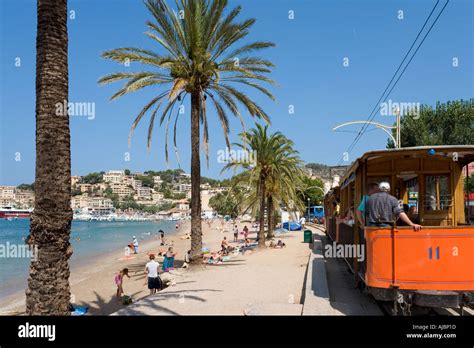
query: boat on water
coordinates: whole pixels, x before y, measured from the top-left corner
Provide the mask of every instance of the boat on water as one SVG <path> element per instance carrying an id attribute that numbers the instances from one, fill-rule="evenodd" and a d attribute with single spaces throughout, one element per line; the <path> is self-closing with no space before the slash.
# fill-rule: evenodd
<path id="1" fill-rule="evenodd" d="M 30 218 L 32 213 L 33 209 L 21 209 L 11 206 L 0 207 L 0 219 L 7 219 L 11 221 L 11 220 L 21 218 Z"/>

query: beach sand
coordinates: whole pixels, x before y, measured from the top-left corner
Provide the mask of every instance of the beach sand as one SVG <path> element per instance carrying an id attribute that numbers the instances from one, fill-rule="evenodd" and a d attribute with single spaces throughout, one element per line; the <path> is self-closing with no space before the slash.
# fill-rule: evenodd
<path id="1" fill-rule="evenodd" d="M 190 249 L 190 240 L 181 239 L 190 229 L 190 221 L 184 221 L 176 233 L 165 237 L 168 245 L 173 240 L 174 251 L 178 252 L 175 262 L 175 270 L 162 274 L 162 279 L 172 285 L 150 297 L 145 281 L 144 268 L 148 258 L 147 252 L 157 252 L 160 248 L 158 239 L 140 243 L 139 254 L 125 259 L 123 249 L 92 260 L 71 271 L 71 284 L 72 304 L 89 307 L 89 315 L 108 315 L 115 312 L 119 315 L 161 315 L 165 314 L 192 315 L 230 314 L 234 315 L 271 314 L 301 314 L 301 297 L 310 249 L 307 244 L 302 243 L 302 232 L 291 232 L 275 239 L 283 239 L 287 246 L 283 249 L 272 249 L 256 250 L 236 256 L 232 256 L 231 260 L 219 265 L 205 265 L 188 270 L 180 268 L 186 251 Z M 213 251 L 219 250 L 222 239 L 225 235 L 230 243 L 233 239 L 230 223 L 224 225 L 224 232 L 221 231 L 221 221 L 213 221 L 210 226 L 203 220 L 203 245 Z M 0 315 L 24 314 L 24 291 L 0 300 Z M 126 278 L 123 285 L 125 294 L 133 298 L 134 304 L 125 306 L 115 298 L 116 287 L 113 280 L 118 270 L 126 267 L 129 269 L 130 279 Z M 256 238 L 256 233 L 251 233 L 250 237 Z M 162 263 L 162 258 L 158 256 L 157 261 Z M 239 230 L 245 225 L 240 223 Z"/>

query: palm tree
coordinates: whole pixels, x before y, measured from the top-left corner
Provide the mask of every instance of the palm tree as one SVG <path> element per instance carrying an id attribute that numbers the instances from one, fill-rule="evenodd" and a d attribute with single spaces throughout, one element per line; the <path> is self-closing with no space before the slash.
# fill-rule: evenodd
<path id="1" fill-rule="evenodd" d="M 176 0 L 177 11 L 170 8 L 165 1 L 146 0 L 145 4 L 155 21 L 148 21 L 147 26 L 151 30 L 145 34 L 161 47 L 163 54 L 150 50 L 131 47 L 119 48 L 104 52 L 102 56 L 120 63 L 131 62 L 138 62 L 147 66 L 151 70 L 136 72 L 119 72 L 101 78 L 98 83 L 105 84 L 126 80 L 124 86 L 110 98 L 115 99 L 148 86 L 164 86 L 163 90 L 145 105 L 132 124 L 130 136 L 137 125 L 147 112 L 151 113 L 148 131 L 148 151 L 150 146 L 155 119 L 158 113 L 160 125 L 166 121 L 166 133 L 165 156 L 168 161 L 168 128 L 173 120 L 174 126 L 174 146 L 176 152 L 176 135 L 177 123 L 180 113 L 173 110 L 175 106 L 182 106 L 187 96 L 190 96 L 191 116 L 191 260 L 201 259 L 202 242 L 200 188 L 200 127 L 203 127 L 203 146 L 206 150 L 206 157 L 208 162 L 208 120 L 207 116 L 208 100 L 215 111 L 222 126 L 227 146 L 231 147 L 228 139 L 229 127 L 228 112 L 238 118 L 244 126 L 239 104 L 253 117 L 263 118 L 266 122 L 270 121 L 268 116 L 260 106 L 236 87 L 242 85 L 255 89 L 274 100 L 273 95 L 259 83 L 274 83 L 265 75 L 271 72 L 273 65 L 270 61 L 249 55 L 253 52 L 275 46 L 270 42 L 261 41 L 239 44 L 249 33 L 256 20 L 251 18 L 241 22 L 235 21 L 241 10 L 239 5 L 226 13 L 228 0 Z"/>
<path id="2" fill-rule="evenodd" d="M 302 162 L 299 157 L 299 153 L 293 149 L 293 142 L 290 140 L 286 140 L 284 151 L 284 155 L 278 158 L 278 170 L 272 172 L 267 181 L 267 210 L 268 226 L 267 239 L 274 238 L 274 230 L 276 223 L 275 219 L 278 209 L 282 205 L 288 207 L 292 206 L 292 209 L 301 210 L 304 206 L 298 196 L 298 189 L 304 174 L 302 170 Z"/>
<path id="3" fill-rule="evenodd" d="M 37 4 L 36 107 L 36 163 L 35 186 L 35 204 L 27 243 L 32 247 L 37 247 L 36 260 L 32 260 L 26 293 L 26 312 L 30 315 L 69 315 L 70 293 L 68 260 L 73 252 L 69 242 L 72 214 L 70 199 L 71 195 L 70 162 L 70 141 L 69 118 L 65 109 L 58 113 L 58 105 L 67 105 L 68 95 L 68 45 L 67 22 L 67 0 L 38 0 Z"/>
<path id="4" fill-rule="evenodd" d="M 237 143 L 234 145 L 244 150 L 249 150 L 256 154 L 255 162 L 247 161 L 232 161 L 225 166 L 223 170 L 232 169 L 243 169 L 244 171 L 239 177 L 241 181 L 246 181 L 252 190 L 248 193 L 245 205 L 253 207 L 254 215 L 259 215 L 259 230 L 258 235 L 259 247 L 265 247 L 265 235 L 264 231 L 265 219 L 264 215 L 267 211 L 268 217 L 270 234 L 272 233 L 273 217 L 278 202 L 287 202 L 296 196 L 296 192 L 295 179 L 299 173 L 299 169 L 300 161 L 297 153 L 293 148 L 293 142 L 287 138 L 280 132 L 269 134 L 268 129 L 268 125 L 264 126 L 256 123 L 256 128 L 251 129 L 248 133 L 239 134 L 243 143 Z M 270 206 L 266 203 L 270 200 Z"/>

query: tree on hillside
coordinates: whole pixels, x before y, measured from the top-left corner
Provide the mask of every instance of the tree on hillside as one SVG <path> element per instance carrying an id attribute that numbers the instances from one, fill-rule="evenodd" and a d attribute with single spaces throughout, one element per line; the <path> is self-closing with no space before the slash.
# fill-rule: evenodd
<path id="1" fill-rule="evenodd" d="M 242 85 L 256 90 L 274 100 L 273 96 L 261 83 L 274 83 L 265 75 L 271 71 L 273 64 L 269 61 L 260 57 L 251 56 L 251 53 L 274 46 L 274 43 L 261 41 L 241 43 L 247 37 L 256 20 L 248 19 L 240 22 L 236 20 L 241 10 L 240 5 L 227 11 L 228 0 L 186 0 L 176 1 L 177 11 L 168 7 L 166 1 L 146 0 L 145 4 L 154 20 L 146 22 L 150 31 L 145 34 L 161 48 L 163 53 L 155 51 L 131 47 L 120 48 L 104 52 L 102 56 L 122 64 L 128 62 L 137 62 L 146 66 L 149 71 L 125 72 L 114 73 L 100 79 L 98 83 L 105 84 L 120 81 L 126 81 L 125 85 L 110 99 L 115 99 L 148 86 L 163 88 L 142 110 L 135 119 L 131 128 L 131 133 L 147 112 L 151 113 L 148 131 L 148 150 L 150 146 L 155 119 L 158 114 L 160 125 L 165 124 L 167 134 L 169 126 L 173 121 L 174 136 L 173 143 L 176 150 L 176 136 L 177 122 L 185 99 L 190 96 L 191 152 L 191 260 L 199 264 L 202 254 L 201 197 L 200 186 L 201 182 L 200 163 L 201 125 L 203 129 L 203 145 L 208 159 L 208 110 L 213 107 L 221 124 L 228 148 L 229 120 L 227 114 L 229 112 L 243 122 L 241 105 L 252 117 L 264 118 L 269 123 L 269 117 L 261 107 L 236 86 Z M 165 155 L 168 160 L 168 137 L 165 136 Z"/>
<path id="2" fill-rule="evenodd" d="M 89 184 L 93 184 L 102 183 L 103 181 L 103 173 L 99 172 L 92 172 L 94 173 L 90 173 L 83 177 L 82 178 L 82 183 Z"/>
<path id="3" fill-rule="evenodd" d="M 428 106 L 421 106 L 419 115 L 407 115 L 401 118 L 401 141 L 402 147 L 410 147 L 428 145 L 470 145 L 474 144 L 474 98 L 467 101 L 462 100 L 452 101 L 445 103 L 437 103 L 435 108 Z M 387 144 L 387 148 L 394 148 L 394 144 L 392 140 L 388 139 Z M 392 132 L 395 138 L 395 129 Z"/>
<path id="4" fill-rule="evenodd" d="M 17 189 L 22 190 L 30 191 L 34 191 L 34 183 L 30 184 L 26 184 L 24 183 L 19 185 L 18 184 Z"/>
<path id="5" fill-rule="evenodd" d="M 142 186 L 152 188 L 154 187 L 154 181 L 152 176 L 143 175 L 139 175 L 134 178 L 142 182 Z"/>

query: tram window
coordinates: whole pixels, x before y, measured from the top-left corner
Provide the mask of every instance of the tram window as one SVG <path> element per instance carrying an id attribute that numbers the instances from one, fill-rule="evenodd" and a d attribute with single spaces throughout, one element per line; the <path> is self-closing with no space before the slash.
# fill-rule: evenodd
<path id="1" fill-rule="evenodd" d="M 425 210 L 430 211 L 443 211 L 448 210 L 451 203 L 451 197 L 448 184 L 448 176 L 440 175 L 435 175 L 431 176 L 425 176 L 425 185 L 424 206 Z"/>

